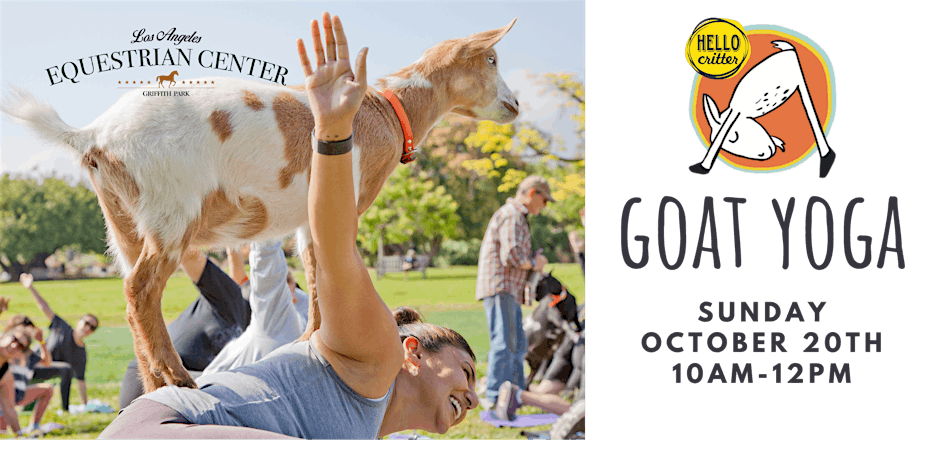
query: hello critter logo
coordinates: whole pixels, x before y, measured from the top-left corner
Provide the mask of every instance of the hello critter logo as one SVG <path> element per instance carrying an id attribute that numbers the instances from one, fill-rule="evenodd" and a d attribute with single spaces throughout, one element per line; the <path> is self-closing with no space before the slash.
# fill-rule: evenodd
<path id="1" fill-rule="evenodd" d="M 757 25 L 742 27 L 735 21 L 713 18 L 701 22 L 695 29 L 686 46 L 686 57 L 697 73 L 693 83 L 690 101 L 690 117 L 696 133 L 707 150 L 703 160 L 689 167 L 696 174 L 708 174 L 718 157 L 734 168 L 755 172 L 770 172 L 788 169 L 805 160 L 818 149 L 820 156 L 820 178 L 828 175 L 836 156 L 826 138 L 835 114 L 835 81 L 831 62 L 821 47 L 800 33 L 776 25 Z M 798 94 L 800 100 L 788 100 Z"/>

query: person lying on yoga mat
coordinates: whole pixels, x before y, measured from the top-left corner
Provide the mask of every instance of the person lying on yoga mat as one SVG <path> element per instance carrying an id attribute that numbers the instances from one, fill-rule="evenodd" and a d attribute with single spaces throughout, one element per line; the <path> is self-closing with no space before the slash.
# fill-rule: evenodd
<path id="1" fill-rule="evenodd" d="M 249 325 L 251 313 L 247 292 L 242 291 L 248 282 L 241 253 L 233 248 L 227 248 L 229 271 L 229 276 L 205 255 L 194 248 L 183 253 L 180 265 L 184 272 L 191 280 L 200 294 L 167 328 L 174 347 L 179 354 L 185 368 L 196 378 L 229 342 L 241 335 Z M 118 406 L 122 409 L 144 393 L 136 358 L 129 362 L 121 383 Z"/>
<path id="2" fill-rule="evenodd" d="M 279 240 L 262 243 L 252 243 L 249 258 L 251 262 L 251 278 L 244 272 L 244 263 L 239 251 L 228 248 L 229 276 L 198 250 L 187 251 L 183 256 L 181 266 L 200 292 L 199 297 L 168 326 L 170 337 L 185 366 L 193 377 L 226 370 L 255 362 L 279 347 L 297 339 L 302 333 L 306 322 L 309 298 L 305 292 L 297 287 L 292 277 Z M 132 359 L 129 364 L 122 381 L 119 399 L 120 408 L 125 408 L 135 399 L 144 394 L 143 385 L 139 377 L 137 359 Z"/>
<path id="3" fill-rule="evenodd" d="M 311 22 L 317 67 L 312 69 L 302 41 L 298 41 L 298 52 L 305 70 L 307 94 L 316 124 L 314 137 L 325 144 L 314 149 L 308 205 L 313 243 L 317 260 L 316 286 L 322 323 L 308 340 L 299 340 L 282 347 L 255 364 L 197 378 L 198 390 L 167 386 L 141 397 L 120 413 L 98 438 L 208 438 L 298 438 L 373 439 L 406 429 L 419 429 L 442 433 L 463 420 L 469 410 L 477 406 L 475 356 L 464 338 L 450 329 L 420 322 L 416 312 L 406 308 L 391 312 L 376 291 L 355 244 L 358 221 L 353 186 L 351 150 L 342 143 L 351 138 L 353 119 L 368 89 L 366 78 L 366 49 L 359 52 L 354 75 L 341 21 L 323 14 L 326 48 L 321 43 L 318 22 Z"/>
<path id="4" fill-rule="evenodd" d="M 249 259 L 250 267 L 250 291 L 251 321 L 246 330 L 226 345 L 203 371 L 203 375 L 229 370 L 256 362 L 280 347 L 298 339 L 303 333 L 307 321 L 309 298 L 293 284 L 280 239 L 258 243 L 252 243 Z"/>

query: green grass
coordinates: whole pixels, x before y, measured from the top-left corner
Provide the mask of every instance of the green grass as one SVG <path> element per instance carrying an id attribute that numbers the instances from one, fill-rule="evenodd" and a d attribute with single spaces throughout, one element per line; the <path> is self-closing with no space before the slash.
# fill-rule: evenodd
<path id="1" fill-rule="evenodd" d="M 89 398 L 97 398 L 117 409 L 120 383 L 127 364 L 134 356 L 130 331 L 126 324 L 122 281 L 118 279 L 96 279 L 92 280 L 35 282 L 36 288 L 56 313 L 74 325 L 83 313 L 94 313 L 101 321 L 100 329 L 86 340 L 89 362 L 86 371 Z M 380 280 L 373 279 L 379 293 L 390 307 L 405 305 L 418 309 L 429 322 L 452 328 L 464 336 L 476 354 L 479 376 L 485 374 L 488 349 L 488 331 L 481 301 L 475 301 L 476 267 L 453 267 L 444 269 L 430 268 L 426 280 L 412 273 L 406 282 L 402 274 L 390 274 Z M 61 409 L 60 397 L 57 390 L 53 400 L 42 421 L 63 423 L 67 428 L 48 434 L 46 438 L 73 439 L 94 439 L 115 417 L 117 413 L 105 414 L 58 415 L 57 410 Z M 495 428 L 479 420 L 480 408 L 469 412 L 466 420 L 443 435 L 421 433 L 436 438 L 461 439 L 469 438 L 520 439 L 520 429 Z M 197 292 L 187 277 L 179 272 L 169 280 L 163 299 L 164 318 L 170 322 L 197 297 Z M 41 326 L 46 325 L 45 319 L 26 290 L 18 283 L 0 284 L 0 295 L 12 298 L 9 314 L 24 313 Z M 577 265 L 570 264 L 554 265 L 554 274 L 581 303 L 584 299 L 584 279 Z M 303 270 L 296 270 L 295 277 L 301 286 L 305 287 Z M 71 396 L 74 405 L 80 397 L 74 381 Z M 29 413 L 25 412 L 19 416 L 23 427 L 28 423 Z M 539 411 L 525 407 L 521 413 L 534 413 Z M 540 428 L 526 428 L 530 431 L 547 430 L 548 426 Z M 9 316 L 4 316 L 0 323 L 4 323 Z M 524 307 L 526 315 L 532 309 Z"/>

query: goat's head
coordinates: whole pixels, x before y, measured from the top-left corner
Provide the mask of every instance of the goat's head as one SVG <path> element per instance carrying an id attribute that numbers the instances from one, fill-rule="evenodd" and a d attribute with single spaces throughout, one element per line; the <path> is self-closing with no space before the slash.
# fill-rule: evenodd
<path id="1" fill-rule="evenodd" d="M 762 125 L 752 118 L 741 115 L 737 118 L 728 131 L 725 140 L 721 145 L 721 149 L 741 157 L 757 160 L 767 160 L 775 154 L 777 146 L 784 151 L 784 143 L 780 138 L 771 136 Z M 719 112 L 718 106 L 712 98 L 706 94 L 703 98 L 705 115 L 711 130 L 710 139 L 713 143 L 717 138 L 719 130 L 734 112 L 730 107 L 723 112 Z"/>
<path id="2" fill-rule="evenodd" d="M 493 47 L 511 28 L 517 19 L 513 19 L 511 23 L 502 28 L 479 33 L 463 38 L 445 41 L 430 48 L 413 67 L 412 73 L 416 73 L 430 81 L 434 87 L 443 87 L 448 99 L 453 106 L 450 111 L 479 120 L 489 120 L 501 123 L 511 122 L 519 115 L 519 102 L 498 72 L 498 57 Z"/>

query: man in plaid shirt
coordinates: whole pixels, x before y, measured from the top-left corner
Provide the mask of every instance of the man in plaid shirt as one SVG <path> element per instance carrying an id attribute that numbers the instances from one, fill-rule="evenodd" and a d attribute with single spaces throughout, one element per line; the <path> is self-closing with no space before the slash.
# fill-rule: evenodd
<path id="1" fill-rule="evenodd" d="M 524 386 L 523 365 L 527 347 L 522 325 L 522 314 L 521 307 L 526 276 L 530 270 L 541 271 L 548 261 L 542 254 L 532 257 L 530 230 L 527 219 L 528 215 L 538 215 L 548 202 L 554 202 L 548 183 L 543 177 L 529 176 L 520 183 L 515 198 L 509 198 L 490 220 L 483 240 L 479 258 L 476 297 L 483 302 L 489 329 L 490 348 L 488 358 L 485 399 L 495 405 L 501 383 L 508 381 L 515 385 Z"/>

